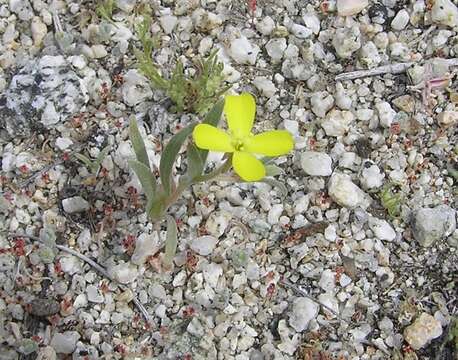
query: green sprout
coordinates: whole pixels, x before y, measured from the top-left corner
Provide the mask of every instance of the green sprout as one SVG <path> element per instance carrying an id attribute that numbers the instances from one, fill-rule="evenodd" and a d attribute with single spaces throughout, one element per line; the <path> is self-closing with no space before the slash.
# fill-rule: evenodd
<path id="1" fill-rule="evenodd" d="M 390 217 L 395 218 L 400 216 L 401 209 L 400 207 L 402 199 L 402 196 L 398 193 L 393 192 L 392 189 L 394 186 L 394 184 L 387 184 L 380 190 L 379 195 L 380 200 L 382 205 L 387 211 Z"/>
<path id="2" fill-rule="evenodd" d="M 225 100 L 218 101 L 205 117 L 202 123 L 192 123 L 173 136 L 166 145 L 161 156 L 159 168 L 159 180 L 153 173 L 144 142 L 139 130 L 135 117 L 131 117 L 129 133 L 136 159 L 129 161 L 129 165 L 138 177 L 147 199 L 146 211 L 151 220 L 157 224 L 167 218 L 167 233 L 163 263 L 165 269 L 170 269 L 173 265 L 173 259 L 178 244 L 176 222 L 172 217 L 167 215 L 167 211 L 171 205 L 175 203 L 184 191 L 193 184 L 214 180 L 226 174 L 225 181 L 265 181 L 267 176 L 281 173 L 280 169 L 265 164 L 257 157 L 261 155 L 272 157 L 284 155 L 290 152 L 294 145 L 291 134 L 284 130 L 273 130 L 255 135 L 251 133 L 255 115 L 255 100 L 250 94 L 243 94 L 239 96 L 226 96 Z M 173 175 L 176 161 L 181 149 L 187 141 L 187 171 L 176 180 Z M 209 150 L 225 153 L 222 165 L 209 172 L 204 171 Z M 232 135 L 221 130 L 217 127 L 220 121 L 223 111 Z M 226 173 L 232 168 L 237 176 L 233 175 L 229 177 Z"/>
<path id="3" fill-rule="evenodd" d="M 190 75 L 186 72 L 182 63 L 178 61 L 169 79 L 165 78 L 154 63 L 152 57 L 153 50 L 158 47 L 159 38 L 150 35 L 151 20 L 150 15 L 143 15 L 143 21 L 135 26 L 135 30 L 138 38 L 144 50 L 134 49 L 138 64 L 138 69 L 150 80 L 152 87 L 164 91 L 174 104 L 174 110 L 177 112 L 192 112 L 202 115 L 207 113 L 213 105 L 230 87 L 222 85 L 226 77 L 223 74 L 224 65 L 218 61 L 217 54 L 217 50 L 211 52 L 206 60 L 199 59 L 195 60 L 192 75 Z"/>
<path id="4" fill-rule="evenodd" d="M 113 22 L 112 17 L 113 17 L 113 13 L 117 6 L 116 1 L 117 0 L 105 0 L 100 2 L 98 6 L 96 8 L 96 14 L 102 18 L 109 22 Z"/>
<path id="5" fill-rule="evenodd" d="M 97 174 L 104 159 L 108 154 L 111 146 L 107 146 L 100 151 L 96 159 L 92 160 L 85 156 L 85 155 L 78 153 L 74 154 L 74 155 L 80 162 L 84 164 L 89 171 L 93 174 Z"/>

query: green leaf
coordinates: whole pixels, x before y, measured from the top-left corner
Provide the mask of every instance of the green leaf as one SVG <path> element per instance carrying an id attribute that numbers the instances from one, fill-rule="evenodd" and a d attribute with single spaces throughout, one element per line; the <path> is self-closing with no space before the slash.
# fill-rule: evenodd
<path id="1" fill-rule="evenodd" d="M 93 164 L 91 160 L 82 154 L 78 153 L 75 153 L 74 156 L 79 160 L 90 170 L 92 169 L 92 166 Z"/>
<path id="2" fill-rule="evenodd" d="M 173 264 L 173 259 L 176 253 L 177 245 L 178 241 L 177 234 L 177 228 L 175 219 L 169 215 L 167 217 L 167 232 L 165 244 L 165 250 L 164 263 L 165 267 L 170 269 Z"/>
<path id="3" fill-rule="evenodd" d="M 204 171 L 205 162 L 200 151 L 193 142 L 189 142 L 187 147 L 188 167 L 187 174 L 190 181 L 191 181 L 198 176 L 202 175 L 203 169 Z"/>
<path id="4" fill-rule="evenodd" d="M 146 166 L 142 163 L 138 161 L 134 160 L 129 160 L 129 164 L 139 179 L 145 193 L 147 197 L 148 201 L 152 201 L 155 197 L 156 187 L 156 181 L 149 167 Z"/>
<path id="5" fill-rule="evenodd" d="M 284 170 L 279 167 L 275 165 L 271 164 L 265 166 L 266 172 L 266 176 L 275 176 L 279 175 L 284 174 Z"/>
<path id="6" fill-rule="evenodd" d="M 102 149 L 96 159 L 93 163 L 93 172 L 96 172 L 99 168 L 101 165 L 101 164 L 105 158 L 108 154 L 110 150 L 110 146 L 106 146 L 106 147 Z"/>
<path id="7" fill-rule="evenodd" d="M 175 162 L 179 152 L 183 144 L 187 138 L 192 132 L 196 125 L 197 124 L 193 123 L 188 126 L 184 128 L 172 137 L 164 149 L 161 157 L 160 164 L 160 172 L 161 182 L 164 189 L 166 195 L 170 194 L 172 186 L 172 176 L 173 166 Z"/>
<path id="8" fill-rule="evenodd" d="M 150 169 L 149 163 L 149 159 L 147 154 L 144 142 L 139 131 L 137 122 L 135 117 L 133 115 L 130 119 L 129 134 L 130 139 L 132 143 L 137 159 L 140 162 Z"/>
<path id="9" fill-rule="evenodd" d="M 279 189 L 282 197 L 286 197 L 288 193 L 288 191 L 286 187 L 282 182 L 272 178 L 265 178 L 261 180 L 261 181 Z"/>

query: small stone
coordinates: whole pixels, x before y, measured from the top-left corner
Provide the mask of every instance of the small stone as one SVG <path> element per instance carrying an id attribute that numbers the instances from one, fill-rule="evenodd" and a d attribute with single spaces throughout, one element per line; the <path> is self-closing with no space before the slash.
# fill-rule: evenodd
<path id="1" fill-rule="evenodd" d="M 347 95 L 344 88 L 340 82 L 336 84 L 336 91 L 335 100 L 336 104 L 340 109 L 345 110 L 350 110 L 352 105 L 352 101 L 351 97 Z"/>
<path id="2" fill-rule="evenodd" d="M 316 13 L 312 12 L 309 12 L 304 14 L 302 18 L 304 22 L 305 25 L 310 29 L 311 29 L 314 34 L 319 34 L 321 25 L 320 20 Z"/>
<path id="3" fill-rule="evenodd" d="M 178 21 L 178 19 L 176 16 L 170 15 L 166 15 L 159 18 L 159 23 L 160 21 L 161 26 L 166 34 L 171 34 L 176 26 Z"/>
<path id="4" fill-rule="evenodd" d="M 72 354 L 76 347 L 76 344 L 80 337 L 79 333 L 75 331 L 68 331 L 63 333 L 55 333 L 51 340 L 50 345 L 54 349 L 56 353 L 67 354 Z"/>
<path id="5" fill-rule="evenodd" d="M 401 9 L 396 15 L 392 21 L 391 24 L 392 29 L 399 31 L 403 30 L 407 25 L 409 23 L 410 17 L 408 11 L 404 9 Z"/>
<path id="6" fill-rule="evenodd" d="M 448 0 L 435 0 L 431 9 L 431 20 L 435 23 L 452 27 L 457 27 L 458 21 L 458 9 L 456 5 L 454 5 L 452 1 Z"/>
<path id="7" fill-rule="evenodd" d="M 60 306 L 58 302 L 52 299 L 43 299 L 37 298 L 39 299 L 35 299 L 31 302 L 30 313 L 35 316 L 40 317 L 46 317 L 51 316 L 58 313 L 60 310 Z"/>
<path id="8" fill-rule="evenodd" d="M 313 33 L 312 30 L 302 25 L 297 24 L 293 24 L 293 25 L 291 28 L 291 30 L 292 34 L 298 38 L 303 39 L 310 37 L 312 34 Z"/>
<path id="9" fill-rule="evenodd" d="M 332 43 L 336 51 L 337 55 L 341 58 L 346 59 L 351 58 L 354 52 L 358 50 L 361 46 L 361 35 L 360 31 L 358 27 L 352 27 L 350 28 L 338 28 L 333 38 Z"/>
<path id="10" fill-rule="evenodd" d="M 413 113 L 415 109 L 415 102 L 414 98 L 410 95 L 401 95 L 403 96 L 398 97 L 393 100 L 393 104 L 399 109 L 408 113 Z"/>
<path id="11" fill-rule="evenodd" d="M 152 92 L 150 84 L 148 79 L 142 75 L 136 70 L 129 70 L 124 76 L 124 82 L 122 88 L 122 94 L 124 103 L 129 106 L 135 106 L 139 104 L 144 103 L 152 97 Z"/>
<path id="12" fill-rule="evenodd" d="M 367 0 L 337 0 L 337 11 L 339 16 L 349 16 L 357 14 L 360 12 L 369 5 L 369 1 Z"/>
<path id="13" fill-rule="evenodd" d="M 93 285 L 89 285 L 86 289 L 87 294 L 87 298 L 90 302 L 97 303 L 103 303 L 104 301 L 104 296 L 100 294 L 97 287 Z"/>
<path id="14" fill-rule="evenodd" d="M 260 91 L 262 95 L 268 98 L 274 96 L 277 90 L 274 83 L 271 80 L 264 77 L 256 77 L 253 81 L 253 85 Z"/>
<path id="15" fill-rule="evenodd" d="M 120 264 L 113 266 L 110 270 L 111 275 L 119 282 L 122 284 L 127 284 L 132 282 L 135 281 L 138 275 L 138 271 L 136 267 L 127 263 L 120 263 Z"/>
<path id="16" fill-rule="evenodd" d="M 391 242 L 392 241 L 396 238 L 396 233 L 389 223 L 387 221 L 373 217 L 369 217 L 369 219 L 368 223 L 369 227 L 374 233 L 374 234 L 378 239 Z"/>
<path id="17" fill-rule="evenodd" d="M 73 141 L 72 140 L 68 138 L 58 137 L 55 143 L 58 149 L 62 151 L 66 150 L 67 149 L 72 145 L 73 145 Z"/>
<path id="18" fill-rule="evenodd" d="M 376 104 L 375 107 L 378 112 L 379 120 L 381 126 L 385 128 L 389 128 L 394 120 L 396 116 L 396 111 L 393 110 L 391 106 L 388 102 L 383 102 L 383 101 Z"/>
<path id="19" fill-rule="evenodd" d="M 261 21 L 257 22 L 256 27 L 257 30 L 262 34 L 266 36 L 270 35 L 275 28 L 275 23 L 273 19 L 269 16 L 264 16 Z M 286 42 L 285 44 L 285 49 L 286 47 Z"/>
<path id="20" fill-rule="evenodd" d="M 83 229 L 77 239 L 77 243 L 80 249 L 83 250 L 89 249 L 88 248 L 92 241 L 91 233 L 89 229 L 88 228 L 84 228 L 86 229 Z"/>
<path id="21" fill-rule="evenodd" d="M 321 276 L 318 284 L 323 290 L 328 291 L 332 291 L 335 289 L 336 285 L 335 283 L 336 273 L 328 269 L 325 269 L 321 274 Z"/>
<path id="22" fill-rule="evenodd" d="M 289 318 L 289 322 L 290 326 L 294 328 L 297 332 L 301 332 L 307 329 L 310 321 L 314 319 L 318 315 L 319 309 L 319 305 L 313 301 L 307 298 L 299 297 L 293 301 L 291 313 Z"/>
<path id="23" fill-rule="evenodd" d="M 159 239 L 153 234 L 142 233 L 136 240 L 134 253 L 132 255 L 131 259 L 132 263 L 137 265 L 141 265 L 145 263 L 148 257 L 154 255 L 160 248 Z"/>
<path id="24" fill-rule="evenodd" d="M 280 217 L 283 212 L 284 209 L 283 204 L 276 204 L 272 206 L 272 207 L 269 211 L 267 218 L 268 223 L 272 225 L 278 224 L 279 220 Z"/>
<path id="25" fill-rule="evenodd" d="M 448 126 L 452 126 L 458 123 L 458 111 L 444 111 L 437 115 L 437 121 L 440 125 L 448 127 Z"/>
<path id="26" fill-rule="evenodd" d="M 412 230 L 414 238 L 424 247 L 428 247 L 432 245 L 437 241 L 442 239 L 448 236 L 454 232 L 456 228 L 456 213 L 454 209 L 446 205 L 440 205 L 434 208 L 423 208 L 415 212 L 412 219 Z"/>
<path id="27" fill-rule="evenodd" d="M 239 38 L 235 39 L 231 42 L 230 47 L 228 51 L 233 60 L 240 64 L 246 64 L 255 65 L 257 56 L 260 50 L 258 46 L 251 43 L 244 35 Z"/>
<path id="28" fill-rule="evenodd" d="M 324 91 L 322 92 L 318 92 L 313 94 L 310 100 L 313 113 L 319 117 L 325 117 L 327 112 L 332 108 L 334 104 L 334 100 L 333 96 L 328 93 Z"/>
<path id="29" fill-rule="evenodd" d="M 218 240 L 216 237 L 212 236 L 202 236 L 196 238 L 192 240 L 190 244 L 190 248 L 197 253 L 202 256 L 207 256 L 211 254 L 216 246 Z"/>
<path id="30" fill-rule="evenodd" d="M 404 338 L 414 350 L 418 350 L 424 347 L 428 344 L 434 339 L 442 335 L 442 328 L 441 323 L 428 313 L 422 313 L 415 321 L 412 325 L 408 326 L 404 331 Z"/>
<path id="31" fill-rule="evenodd" d="M 328 192 L 332 199 L 342 206 L 350 208 L 355 208 L 359 206 L 367 208 L 369 204 L 368 196 L 356 185 L 352 182 L 351 177 L 345 174 L 334 173 L 331 178 L 328 185 Z"/>
<path id="32" fill-rule="evenodd" d="M 223 270 L 221 266 L 219 264 L 213 263 L 208 263 L 204 266 L 203 271 L 203 275 L 205 280 L 211 287 L 216 288 L 218 281 L 219 277 L 223 274 Z"/>
<path id="33" fill-rule="evenodd" d="M 98 45 L 93 45 L 91 48 L 93 55 L 94 58 L 97 59 L 103 58 L 107 56 L 108 54 L 108 53 L 104 45 L 100 44 L 96 44 Z"/>
<path id="34" fill-rule="evenodd" d="M 32 38 L 35 46 L 40 46 L 42 43 L 47 33 L 47 26 L 41 21 L 40 17 L 35 16 L 32 20 L 31 25 Z"/>
<path id="35" fill-rule="evenodd" d="M 81 271 L 81 265 L 80 260 L 75 256 L 71 255 L 67 255 L 60 258 L 59 261 L 62 271 L 70 275 L 72 275 L 76 273 Z"/>
<path id="36" fill-rule="evenodd" d="M 325 131 L 328 136 L 337 136 L 335 137 L 346 135 L 344 134 L 349 131 L 350 125 L 354 120 L 354 115 L 349 111 L 344 110 L 342 111 L 334 109 L 327 114 L 326 118 L 322 121 L 321 126 Z"/>
<path id="37" fill-rule="evenodd" d="M 301 154 L 301 166 L 306 173 L 311 176 L 330 176 L 332 173 L 332 160 L 330 156 L 325 153 L 311 151 L 307 151 Z"/>
<path id="38" fill-rule="evenodd" d="M 55 350 L 50 346 L 46 346 L 41 348 L 40 348 L 38 352 L 37 360 L 56 360 L 57 358 L 57 356 Z"/>
<path id="39" fill-rule="evenodd" d="M 64 211 L 70 214 L 84 212 L 90 209 L 90 205 L 85 199 L 80 196 L 74 196 L 76 197 L 67 198 L 63 200 L 62 199 L 62 204 Z"/>
<path id="40" fill-rule="evenodd" d="M 37 351 L 38 350 L 38 346 L 37 342 L 36 342 L 31 339 L 29 339 L 25 338 L 27 339 L 23 339 L 17 344 L 17 348 L 18 352 L 24 355 L 28 355 L 33 353 Z"/>
<path id="41" fill-rule="evenodd" d="M 384 176 L 381 172 L 378 166 L 374 164 L 370 165 L 370 162 L 366 162 L 369 166 L 364 165 L 363 169 L 361 173 L 361 180 L 360 178 L 361 186 L 365 189 L 372 189 L 381 187 L 383 184 Z"/>

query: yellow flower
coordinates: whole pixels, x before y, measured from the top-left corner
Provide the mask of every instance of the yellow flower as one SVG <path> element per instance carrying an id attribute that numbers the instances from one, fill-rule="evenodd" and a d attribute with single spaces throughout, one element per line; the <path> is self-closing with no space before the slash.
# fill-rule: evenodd
<path id="1" fill-rule="evenodd" d="M 265 176 L 266 172 L 264 165 L 254 154 L 272 157 L 286 154 L 293 149 L 294 143 L 291 134 L 285 130 L 276 130 L 264 132 L 254 136 L 251 131 L 252 130 L 256 109 L 255 101 L 252 95 L 248 93 L 243 93 L 235 96 L 229 95 L 225 97 L 224 111 L 229 130 L 226 132 L 213 126 L 206 124 L 200 124 L 196 126 L 193 132 L 193 137 L 197 146 L 202 149 L 218 152 L 233 153 L 232 160 L 232 165 L 236 173 L 245 181 L 256 181 L 260 180 Z"/>

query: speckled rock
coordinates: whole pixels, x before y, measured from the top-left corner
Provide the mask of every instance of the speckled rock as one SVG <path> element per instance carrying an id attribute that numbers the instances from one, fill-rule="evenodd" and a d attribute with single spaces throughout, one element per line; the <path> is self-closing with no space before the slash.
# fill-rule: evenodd
<path id="1" fill-rule="evenodd" d="M 434 208 L 423 208 L 415 212 L 412 219 L 412 230 L 414 238 L 424 247 L 428 247 L 432 245 L 437 241 L 448 236 L 456 230 L 456 211 L 447 205 L 440 205 Z"/>
<path id="2" fill-rule="evenodd" d="M 4 129 L 11 136 L 29 136 L 34 129 L 42 127 L 49 128 L 59 123 L 67 120 L 73 115 L 84 110 L 84 106 L 88 100 L 88 91 L 83 80 L 66 61 L 63 56 L 46 56 L 28 61 L 12 78 L 9 86 L 0 98 L 0 129 Z"/>

